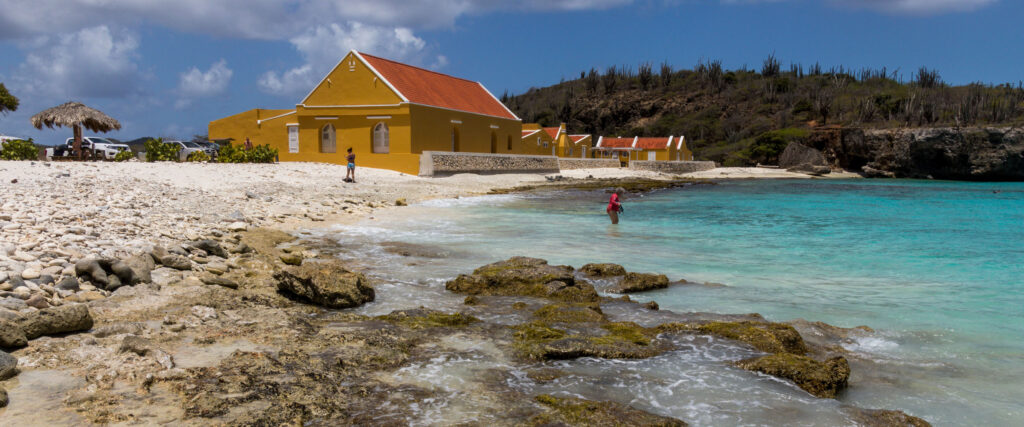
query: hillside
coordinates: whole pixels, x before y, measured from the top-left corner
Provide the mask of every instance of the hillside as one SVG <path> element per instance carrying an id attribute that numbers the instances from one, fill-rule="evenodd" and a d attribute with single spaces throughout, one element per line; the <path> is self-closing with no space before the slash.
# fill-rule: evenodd
<path id="1" fill-rule="evenodd" d="M 769 56 L 759 70 L 724 70 L 720 61 L 701 62 L 692 70 L 675 70 L 666 63 L 657 68 L 647 62 L 634 70 L 630 67 L 613 67 L 581 73 L 580 78 L 543 88 L 533 88 L 523 94 L 503 97 L 503 101 L 526 122 L 538 122 L 548 127 L 565 121 L 571 131 L 610 136 L 652 136 L 685 135 L 696 157 L 732 166 L 775 163 L 779 154 L 790 141 L 805 141 L 815 129 L 835 125 L 845 128 L 880 129 L 948 127 L 1017 126 L 1024 123 L 1024 88 L 1021 84 L 996 86 L 980 84 L 953 86 L 945 84 L 937 71 L 921 68 L 906 82 L 899 74 L 885 69 L 852 71 L 840 67 L 826 70 L 817 65 L 807 68 L 795 63 L 784 70 L 776 58 Z"/>

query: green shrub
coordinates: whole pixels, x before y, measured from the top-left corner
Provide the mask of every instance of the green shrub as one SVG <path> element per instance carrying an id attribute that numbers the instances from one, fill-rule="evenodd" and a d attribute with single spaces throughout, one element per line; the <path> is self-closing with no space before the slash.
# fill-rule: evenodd
<path id="1" fill-rule="evenodd" d="M 206 162 L 210 161 L 210 156 L 202 151 L 197 151 L 189 154 L 186 160 L 189 162 Z"/>
<path id="2" fill-rule="evenodd" d="M 178 154 L 180 149 L 177 145 L 164 143 L 162 137 L 144 142 L 144 147 L 146 154 L 146 162 L 165 161 L 179 161 L 179 157 Z"/>
<path id="3" fill-rule="evenodd" d="M 13 140 L 5 142 L 0 149 L 0 159 L 7 160 L 34 160 L 38 159 L 39 155 L 38 149 L 30 138 L 29 140 Z"/>
<path id="4" fill-rule="evenodd" d="M 809 131 L 805 129 L 788 128 L 773 131 L 765 132 L 761 134 L 741 153 L 741 157 L 746 158 L 750 163 L 773 164 L 777 164 L 780 155 L 791 141 L 803 142 L 809 135 Z"/>
<path id="5" fill-rule="evenodd" d="M 231 145 L 223 145 L 218 152 L 218 161 L 222 163 L 274 163 L 278 155 L 278 150 L 270 147 L 269 145 L 261 145 L 255 146 L 251 151 L 246 151 L 240 147 Z"/>
<path id="6" fill-rule="evenodd" d="M 121 162 L 130 160 L 136 157 L 134 153 L 130 150 L 125 150 L 120 152 L 112 159 L 116 162 Z"/>

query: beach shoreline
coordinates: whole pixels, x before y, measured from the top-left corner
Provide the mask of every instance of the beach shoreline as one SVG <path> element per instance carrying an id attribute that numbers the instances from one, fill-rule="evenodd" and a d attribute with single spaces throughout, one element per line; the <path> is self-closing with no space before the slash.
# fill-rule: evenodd
<path id="1" fill-rule="evenodd" d="M 350 224 L 372 218 L 376 212 L 426 200 L 475 196 L 519 186 L 545 184 L 550 180 L 542 175 L 459 175 L 443 178 L 420 178 L 387 171 L 359 169 L 355 185 L 339 181 L 343 167 L 315 164 L 232 165 L 0 162 L 1 205 L 4 209 L 1 241 L 7 242 L 1 259 L 6 281 L 27 284 L 4 290 L 3 320 L 15 321 L 45 307 L 88 306 L 95 322 L 87 332 L 40 337 L 12 350 L 22 374 L 0 383 L 9 392 L 11 404 L 0 412 L 0 420 L 34 423 L 66 424 L 117 422 L 239 422 L 245 418 L 235 412 L 219 412 L 212 419 L 202 415 L 225 402 L 223 397 L 200 403 L 181 401 L 183 395 L 201 397 L 225 390 L 195 391 L 204 376 L 250 355 L 288 353 L 286 343 L 303 333 L 305 318 L 311 319 L 322 332 L 298 340 L 319 351 L 332 343 L 316 337 L 339 326 L 346 331 L 376 322 L 373 318 L 329 311 L 283 298 L 272 284 L 275 273 L 291 262 L 285 258 L 314 259 L 330 258 L 329 249 L 294 237 L 298 231 Z M 73 292 L 39 281 L 33 270 L 59 278 L 80 275 L 76 270 L 79 260 L 95 257 L 120 258 L 149 255 L 168 249 L 186 261 L 183 268 L 155 265 L 150 282 L 109 291 L 81 282 L 81 288 Z M 586 181 L 590 179 L 676 180 L 689 178 L 623 170 L 577 170 L 559 174 L 567 179 Z M 471 330 L 443 329 L 452 336 L 466 336 L 477 345 L 489 346 L 484 338 L 503 326 L 485 321 Z M 502 311 L 508 316 L 522 316 L 504 306 L 504 300 L 485 300 L 468 311 L 480 316 Z M 399 329 L 387 329 L 399 340 L 424 341 L 416 325 L 387 320 Z M 385 359 L 404 367 L 408 358 L 444 357 L 464 351 L 442 348 L 414 356 L 391 355 Z M 679 322 L 721 320 L 759 321 L 757 317 L 686 317 L 665 312 L 665 318 Z M 786 178 L 770 172 L 725 173 L 732 178 Z M 393 348 L 364 345 L 352 350 L 360 358 Z M 213 246 L 200 250 L 195 243 L 206 239 L 227 250 L 220 257 Z M 626 310 L 649 310 L 627 301 L 602 304 L 625 304 Z M 517 392 L 508 389 L 491 397 L 503 399 Z M 356 378 L 379 378 L 372 368 Z M 394 391 L 398 385 L 386 382 L 378 387 Z M 37 395 L 42 390 L 57 390 L 44 398 Z"/>

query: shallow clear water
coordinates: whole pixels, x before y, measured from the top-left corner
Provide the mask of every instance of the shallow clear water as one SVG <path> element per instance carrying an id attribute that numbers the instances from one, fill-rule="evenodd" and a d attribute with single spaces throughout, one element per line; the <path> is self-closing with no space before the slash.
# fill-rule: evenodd
<path id="1" fill-rule="evenodd" d="M 457 309 L 462 299 L 444 292 L 442 280 L 480 265 L 516 255 L 534 256 L 578 267 L 587 262 L 616 262 L 633 271 L 666 273 L 672 279 L 721 283 L 726 287 L 680 286 L 643 295 L 636 299 L 656 299 L 663 309 L 731 313 L 757 312 L 773 320 L 809 319 L 847 327 L 867 324 L 878 332 L 847 343 L 845 347 L 872 361 L 872 369 L 854 370 L 850 389 L 838 400 L 862 407 L 901 409 L 940 425 L 1016 425 L 1024 418 L 1024 184 L 915 181 L 762 180 L 700 185 L 627 198 L 621 224 L 612 227 L 603 211 L 608 196 L 602 192 L 566 192 L 532 196 L 495 196 L 430 202 L 388 212 L 359 225 L 329 230 L 354 259 L 378 258 L 376 273 L 392 282 L 378 292 L 379 301 L 362 309 L 372 314 L 408 306 L 410 297 L 439 308 Z M 694 388 L 686 405 L 658 411 L 702 424 L 725 422 L 771 423 L 780 414 L 768 408 L 723 419 L 716 416 L 735 412 L 715 397 L 753 385 L 722 378 L 720 387 Z M 374 243 L 399 241 L 444 246 L 448 257 L 436 259 L 394 257 Z M 678 358 L 662 362 L 667 377 L 672 366 L 686 366 L 687 360 Z M 639 363 L 645 375 L 657 375 L 657 367 Z"/>

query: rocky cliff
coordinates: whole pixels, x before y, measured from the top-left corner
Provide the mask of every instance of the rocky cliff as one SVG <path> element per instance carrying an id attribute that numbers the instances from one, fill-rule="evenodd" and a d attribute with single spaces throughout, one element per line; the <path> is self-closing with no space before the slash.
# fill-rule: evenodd
<path id="1" fill-rule="evenodd" d="M 852 171 L 864 172 L 870 176 L 885 176 L 907 178 L 923 178 L 989 181 L 1024 181 L 1024 130 L 1017 128 L 932 128 L 877 130 L 831 128 L 816 130 L 809 139 L 808 145 L 822 151 L 831 166 Z"/>

